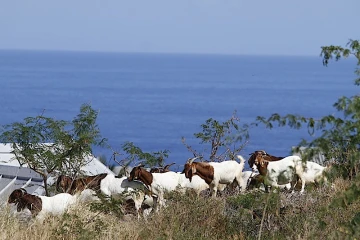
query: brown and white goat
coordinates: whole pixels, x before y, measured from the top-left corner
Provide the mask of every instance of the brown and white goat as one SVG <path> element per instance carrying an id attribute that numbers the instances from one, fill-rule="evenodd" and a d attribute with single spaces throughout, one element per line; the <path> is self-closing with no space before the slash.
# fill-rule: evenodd
<path id="1" fill-rule="evenodd" d="M 211 195 L 215 198 L 220 184 L 231 184 L 235 181 L 240 187 L 245 185 L 242 176 L 242 172 L 244 168 L 245 160 L 242 156 L 238 155 L 236 156 L 240 161 L 240 163 L 231 160 L 227 161 L 219 162 L 192 162 L 197 158 L 190 159 L 185 163 L 183 172 L 184 172 L 186 177 L 191 181 L 193 176 L 197 175 L 203 179 L 209 186 L 211 190 Z"/>
<path id="2" fill-rule="evenodd" d="M 165 205 L 165 201 L 164 196 L 165 192 L 175 191 L 180 185 L 180 175 L 174 172 L 156 173 L 151 173 L 144 169 L 144 165 L 141 165 L 134 167 L 130 173 L 130 176 L 128 177 L 128 181 L 138 180 L 145 184 L 150 190 L 153 197 L 153 206 L 157 212 L 161 207 Z"/>
<path id="3" fill-rule="evenodd" d="M 293 188 L 296 183 L 298 178 L 302 179 L 302 170 L 298 167 L 302 167 L 302 161 L 300 157 L 296 156 L 290 156 L 283 158 L 279 160 L 274 160 L 266 154 L 260 151 L 254 153 L 255 159 L 253 166 L 253 170 L 257 169 L 264 178 L 264 184 L 267 192 L 268 190 L 268 186 L 271 186 L 281 188 L 285 187 L 293 190 Z"/>
<path id="4" fill-rule="evenodd" d="M 96 175 L 92 176 L 88 176 L 80 178 L 74 179 L 68 176 L 62 175 L 59 176 L 56 183 L 56 188 L 58 192 L 62 192 L 66 193 L 75 194 L 76 192 L 80 192 L 84 190 L 85 189 L 91 189 L 95 191 L 99 191 L 100 189 L 100 184 L 101 180 L 105 178 L 108 174 L 106 173 Z"/>
<path id="5" fill-rule="evenodd" d="M 67 193 L 61 193 L 51 197 L 43 196 L 38 196 L 27 193 L 25 189 L 19 188 L 21 189 L 16 189 L 9 195 L 8 200 L 8 204 L 16 204 L 18 213 L 26 208 L 29 209 L 33 217 L 36 217 L 36 219 L 41 221 L 45 218 L 47 214 L 55 215 L 59 215 L 64 213 L 71 205 L 76 203 L 77 196 L 73 196 Z"/>

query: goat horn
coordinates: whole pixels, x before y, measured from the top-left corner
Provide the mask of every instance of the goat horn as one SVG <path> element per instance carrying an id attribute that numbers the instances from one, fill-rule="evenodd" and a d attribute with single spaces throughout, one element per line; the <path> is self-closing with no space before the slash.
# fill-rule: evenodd
<path id="1" fill-rule="evenodd" d="M 172 163 L 165 166 L 166 167 L 167 167 L 171 166 L 175 164 L 175 162 Z"/>
<path id="2" fill-rule="evenodd" d="M 22 188 L 19 189 L 25 194 L 26 193 L 27 193 L 26 189 Z"/>
<path id="3" fill-rule="evenodd" d="M 189 164 L 193 163 L 193 161 L 201 157 L 198 156 L 197 157 L 191 158 L 189 158 L 188 162 Z"/>
<path id="4" fill-rule="evenodd" d="M 140 162 L 136 167 L 141 167 L 146 166 L 142 163 L 144 162 Z"/>

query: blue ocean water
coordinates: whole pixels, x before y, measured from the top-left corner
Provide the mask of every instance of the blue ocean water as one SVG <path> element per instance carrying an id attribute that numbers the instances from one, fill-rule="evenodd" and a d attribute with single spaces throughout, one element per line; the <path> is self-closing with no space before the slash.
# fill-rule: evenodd
<path id="1" fill-rule="evenodd" d="M 99 112 L 98 123 L 103 137 L 107 138 L 113 149 L 119 151 L 125 141 L 133 142 L 147 152 L 154 152 L 166 149 L 171 153 L 167 163 L 176 162 L 175 170 L 181 169 L 187 158 L 192 156 L 181 142 L 181 136 L 186 137 L 187 143 L 200 151 L 205 148 L 192 134 L 202 131 L 200 126 L 210 117 L 222 121 L 229 119 L 235 109 L 243 124 L 255 121 L 256 116 L 269 116 L 273 113 L 296 113 L 311 117 L 319 117 L 337 112 L 331 105 L 341 96 L 350 96 L 357 93 L 356 88 L 353 84 L 355 62 L 350 60 L 333 63 L 324 68 L 320 57 L 210 55 L 115 53 L 36 51 L 2 51 L 0 53 L 0 125 L 22 120 L 26 117 L 40 115 L 45 108 L 45 115 L 58 119 L 70 120 L 78 114 L 81 104 L 88 103 Z M 263 149 L 274 155 L 282 156 L 290 153 L 291 146 L 297 145 L 302 138 L 310 138 L 306 130 L 292 130 L 288 128 L 275 128 L 271 130 L 260 127 L 250 129 L 250 140 L 241 154 L 246 158 L 254 150 Z M 111 150 L 94 148 L 95 156 L 105 155 L 111 165 Z"/>

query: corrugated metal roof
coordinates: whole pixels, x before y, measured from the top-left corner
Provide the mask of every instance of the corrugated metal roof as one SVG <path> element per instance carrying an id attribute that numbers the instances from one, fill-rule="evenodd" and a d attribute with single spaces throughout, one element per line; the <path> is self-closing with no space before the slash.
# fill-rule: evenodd
<path id="1" fill-rule="evenodd" d="M 6 144 L 0 143 L 0 202 L 6 201 L 11 192 L 15 189 L 22 187 L 26 189 L 28 193 L 38 195 L 44 195 L 43 180 L 41 176 L 26 166 L 20 166 L 17 160 L 14 159 L 14 155 L 11 153 L 12 149 L 10 144 Z M 97 159 L 91 155 L 86 158 L 88 164 L 80 169 L 87 175 L 94 175 L 102 173 L 114 174 L 113 172 Z M 49 177 L 48 184 L 54 184 L 55 178 Z"/>

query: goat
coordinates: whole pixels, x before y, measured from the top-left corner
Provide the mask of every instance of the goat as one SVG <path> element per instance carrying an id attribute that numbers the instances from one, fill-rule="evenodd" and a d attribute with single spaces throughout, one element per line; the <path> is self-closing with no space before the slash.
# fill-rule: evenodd
<path id="1" fill-rule="evenodd" d="M 174 172 L 156 173 L 151 173 L 145 170 L 143 164 L 133 168 L 128 179 L 128 181 L 140 180 L 142 182 L 147 186 L 148 186 L 150 190 L 152 195 L 155 195 L 153 200 L 153 204 L 157 212 L 164 204 L 164 195 L 165 191 L 172 191 L 176 190 L 179 185 L 180 179 L 181 178 L 180 174 Z"/>
<path id="2" fill-rule="evenodd" d="M 321 181 L 322 180 L 327 183 L 327 179 L 325 175 L 324 177 L 324 173 L 327 169 L 327 167 L 322 166 L 314 162 L 310 161 L 306 161 L 306 163 L 302 163 L 301 165 L 296 166 L 296 172 L 300 172 L 301 173 L 299 177 L 302 183 L 302 187 L 301 188 L 300 193 L 304 193 L 305 184 L 310 182 L 311 183 L 317 183 Z"/>
<path id="3" fill-rule="evenodd" d="M 154 167 L 150 169 L 150 173 L 163 173 L 171 171 L 169 169 L 169 167 L 175 164 L 175 161 L 174 163 L 168 164 L 163 167 Z"/>
<path id="4" fill-rule="evenodd" d="M 51 197 L 43 196 L 38 196 L 30 194 L 29 195 L 25 189 L 19 188 L 21 189 L 16 189 L 9 195 L 8 200 L 8 204 L 15 204 L 17 207 L 17 213 L 27 208 L 29 209 L 33 217 L 36 217 L 37 220 L 42 221 L 44 220 L 47 214 L 55 215 L 59 215 L 64 213 L 70 206 L 76 203 L 77 196 L 73 196 L 67 193 L 62 193 L 55 195 Z"/>
<path id="5" fill-rule="evenodd" d="M 74 179 L 68 176 L 62 175 L 59 176 L 56 183 L 56 188 L 58 192 L 62 192 L 69 193 L 72 195 L 76 193 L 76 192 L 80 192 L 87 188 L 95 191 L 99 191 L 100 189 L 100 181 L 105 178 L 108 174 L 106 173 L 96 175 L 92 176 L 88 176 L 80 178 Z"/>
<path id="6" fill-rule="evenodd" d="M 285 157 L 278 157 L 271 155 L 267 153 L 263 150 L 256 150 L 258 151 L 254 151 L 254 152 L 249 154 L 250 156 L 248 160 L 248 165 L 249 163 L 250 168 L 253 168 L 253 166 L 255 162 L 256 157 L 258 153 L 263 155 L 266 156 L 267 156 L 267 160 L 270 161 L 275 161 L 283 159 Z"/>
<path id="7" fill-rule="evenodd" d="M 280 160 L 272 161 L 267 155 L 260 152 L 255 152 L 255 159 L 253 167 L 253 170 L 257 169 L 264 178 L 264 184 L 279 188 L 284 187 L 288 188 L 292 190 L 296 182 L 296 177 L 302 178 L 302 171 L 300 171 L 299 166 L 301 166 L 302 162 L 301 158 L 297 156 L 289 156 L 284 158 Z M 268 186 L 265 187 L 266 192 L 268 192 Z"/>
<path id="8" fill-rule="evenodd" d="M 203 162 L 193 162 L 197 157 L 190 159 L 185 163 L 183 172 L 185 173 L 186 178 L 188 178 L 191 183 L 193 175 L 197 175 L 203 179 L 209 186 L 211 190 L 211 195 L 215 198 L 218 190 L 219 184 L 232 184 L 235 180 L 240 187 L 244 186 L 242 175 L 242 172 L 244 167 L 245 159 L 241 156 L 237 154 L 237 158 L 240 160 L 240 164 L 232 160 L 220 162 L 209 162 L 211 163 Z"/>

